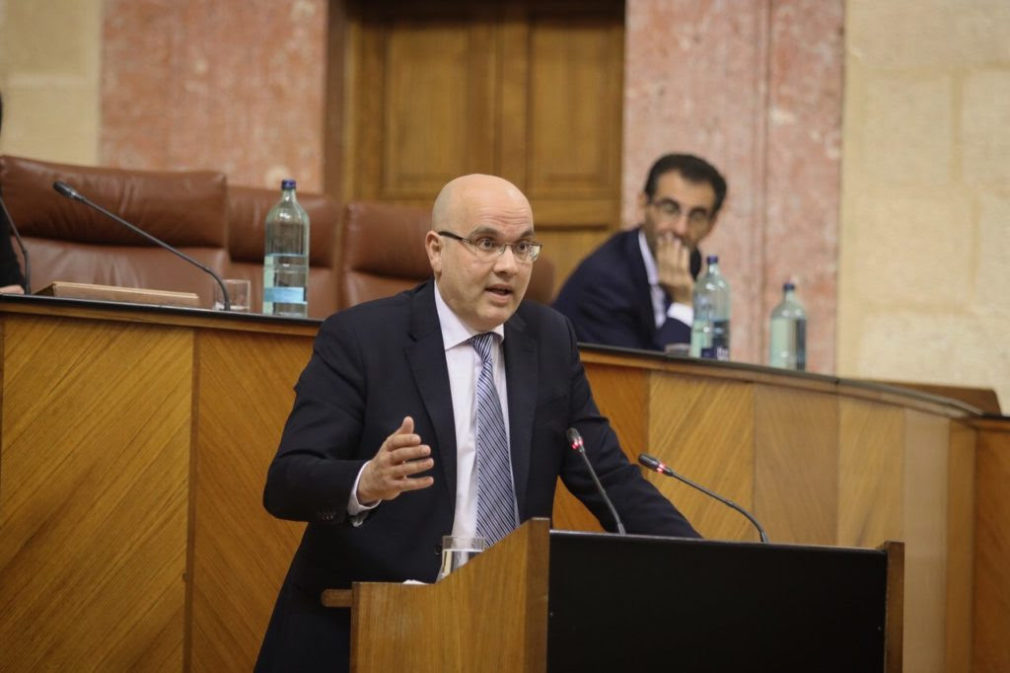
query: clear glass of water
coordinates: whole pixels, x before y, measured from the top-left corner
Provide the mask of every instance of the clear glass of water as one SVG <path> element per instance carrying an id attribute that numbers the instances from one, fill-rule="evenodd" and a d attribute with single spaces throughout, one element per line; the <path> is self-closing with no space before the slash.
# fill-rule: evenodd
<path id="1" fill-rule="evenodd" d="M 436 581 L 440 581 L 474 557 L 486 549 L 488 545 L 486 538 L 475 536 L 443 536 L 441 566 Z"/>

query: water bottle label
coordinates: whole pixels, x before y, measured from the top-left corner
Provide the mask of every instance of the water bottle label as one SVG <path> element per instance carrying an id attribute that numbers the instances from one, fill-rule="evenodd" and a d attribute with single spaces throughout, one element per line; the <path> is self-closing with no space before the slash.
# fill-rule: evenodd
<path id="1" fill-rule="evenodd" d="M 274 303 L 301 303 L 305 302 L 305 287 L 268 287 L 264 289 L 264 301 Z"/>
<path id="2" fill-rule="evenodd" d="M 712 359 L 725 361 L 729 361 L 729 349 L 724 346 L 711 346 L 713 347 L 701 348 L 700 357 L 707 359 Z"/>

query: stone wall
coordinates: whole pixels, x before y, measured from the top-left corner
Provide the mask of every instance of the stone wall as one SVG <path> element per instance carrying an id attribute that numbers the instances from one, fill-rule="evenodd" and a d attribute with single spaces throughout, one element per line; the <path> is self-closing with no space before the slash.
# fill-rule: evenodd
<path id="1" fill-rule="evenodd" d="M 846 25 L 842 227 L 839 282 L 839 373 L 847 376 L 976 386 L 996 389 L 1005 413 L 1010 407 L 1010 84 L 1010 4 L 1003 0 L 848 0 Z"/>

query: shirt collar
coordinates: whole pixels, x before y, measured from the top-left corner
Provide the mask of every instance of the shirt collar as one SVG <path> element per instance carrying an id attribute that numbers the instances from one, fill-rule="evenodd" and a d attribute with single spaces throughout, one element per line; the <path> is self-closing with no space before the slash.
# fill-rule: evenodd
<path id="1" fill-rule="evenodd" d="M 454 313 L 444 300 L 436 281 L 435 302 L 443 339 L 444 349 L 448 350 L 468 341 L 474 336 L 481 333 L 470 328 Z M 499 325 L 490 331 L 498 335 L 502 342 L 504 338 L 504 325 Z"/>

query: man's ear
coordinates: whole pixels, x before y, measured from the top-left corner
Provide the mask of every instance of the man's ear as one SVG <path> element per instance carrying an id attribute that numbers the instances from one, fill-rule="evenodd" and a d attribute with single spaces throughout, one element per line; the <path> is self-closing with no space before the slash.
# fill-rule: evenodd
<path id="1" fill-rule="evenodd" d="M 699 241 L 703 240 L 709 236 L 715 228 L 718 220 L 718 213 L 712 217 L 707 226 L 707 229 L 703 235 L 699 239 Z"/>
<path id="2" fill-rule="evenodd" d="M 442 262 L 441 258 L 443 247 L 443 242 L 441 237 L 435 231 L 430 231 L 426 233 L 425 242 L 425 249 L 428 256 L 431 267 L 436 278 L 441 274 Z"/>

